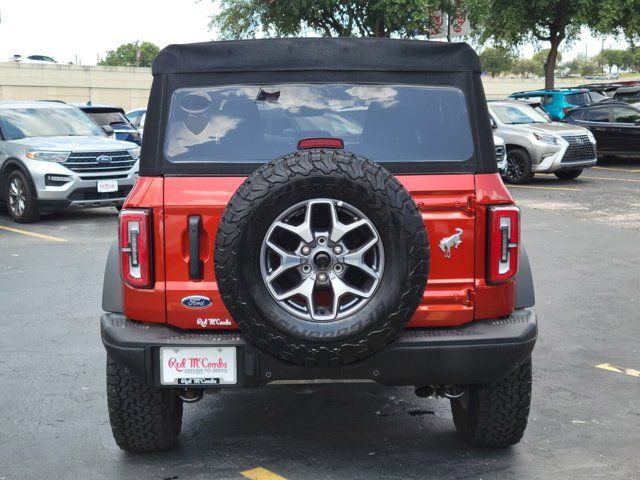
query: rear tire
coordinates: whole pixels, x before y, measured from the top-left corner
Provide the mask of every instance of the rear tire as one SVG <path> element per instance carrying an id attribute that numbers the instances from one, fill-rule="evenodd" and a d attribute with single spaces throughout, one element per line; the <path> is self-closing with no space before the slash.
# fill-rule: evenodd
<path id="1" fill-rule="evenodd" d="M 39 219 L 39 213 L 37 203 L 33 189 L 29 180 L 23 172 L 19 170 L 15 170 L 8 175 L 4 190 L 5 192 L 5 200 L 8 212 L 15 222 L 20 223 L 30 223 Z"/>
<path id="2" fill-rule="evenodd" d="M 146 386 L 132 376 L 129 370 L 117 364 L 107 357 L 107 400 L 111 427 L 114 438 L 117 444 L 121 449 L 132 452 L 153 452 L 167 450 L 174 446 L 181 429 L 183 408 L 183 402 L 179 399 L 177 390 L 159 389 Z"/>
<path id="3" fill-rule="evenodd" d="M 532 386 L 531 359 L 529 358 L 502 380 L 490 384 L 470 385 L 462 397 L 451 400 L 453 418 L 456 429 L 470 446 L 480 447 L 503 448 L 518 443 L 521 439 L 526 428 L 529 414 Z"/>
<path id="4" fill-rule="evenodd" d="M 513 184 L 525 184 L 529 183 L 533 180 L 534 176 L 531 165 L 531 159 L 527 151 L 521 148 L 513 148 L 508 150 L 507 155 L 507 171 L 503 176 L 505 182 Z"/>
<path id="5" fill-rule="evenodd" d="M 584 169 L 576 169 L 574 170 L 563 170 L 555 172 L 554 173 L 557 178 L 561 180 L 573 180 L 577 178 L 582 174 L 583 170 Z"/>

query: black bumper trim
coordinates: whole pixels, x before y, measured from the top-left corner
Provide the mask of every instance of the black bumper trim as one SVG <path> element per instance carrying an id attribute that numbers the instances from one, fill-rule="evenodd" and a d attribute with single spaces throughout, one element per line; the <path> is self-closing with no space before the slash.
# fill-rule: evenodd
<path id="1" fill-rule="evenodd" d="M 429 385 L 485 383 L 499 380 L 508 374 L 514 367 L 531 354 L 537 337 L 537 319 L 533 310 L 521 309 L 502 319 L 477 321 L 455 328 L 407 329 L 391 344 L 379 353 L 355 363 L 336 367 L 308 367 L 289 364 L 268 354 L 247 342 L 240 332 L 183 331 L 163 324 L 144 324 L 131 321 L 116 313 L 104 313 L 101 319 L 101 332 L 103 343 L 111 358 L 127 368 L 139 379 L 149 385 L 160 386 L 158 358 L 160 346 L 232 346 L 237 348 L 238 362 L 238 383 L 230 387 L 249 387 L 263 385 L 273 382 L 324 380 L 370 380 L 389 385 Z"/>

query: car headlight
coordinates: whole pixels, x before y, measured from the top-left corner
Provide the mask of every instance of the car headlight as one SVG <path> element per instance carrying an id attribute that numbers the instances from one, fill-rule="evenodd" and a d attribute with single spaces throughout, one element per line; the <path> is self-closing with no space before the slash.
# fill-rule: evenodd
<path id="1" fill-rule="evenodd" d="M 128 152 L 134 160 L 138 160 L 140 156 L 140 148 L 134 148 L 136 149 L 132 149 L 128 150 Z"/>
<path id="2" fill-rule="evenodd" d="M 593 134 L 590 130 L 587 130 L 587 135 L 590 141 L 595 144 L 596 142 L 596 140 Z"/>
<path id="3" fill-rule="evenodd" d="M 33 160 L 37 160 L 54 162 L 61 163 L 66 161 L 69 156 L 71 152 L 35 150 L 30 149 L 26 151 L 26 157 Z"/>
<path id="4" fill-rule="evenodd" d="M 532 135 L 536 138 L 535 139 L 543 143 L 554 145 L 558 145 L 558 139 L 554 136 L 535 133 Z"/>

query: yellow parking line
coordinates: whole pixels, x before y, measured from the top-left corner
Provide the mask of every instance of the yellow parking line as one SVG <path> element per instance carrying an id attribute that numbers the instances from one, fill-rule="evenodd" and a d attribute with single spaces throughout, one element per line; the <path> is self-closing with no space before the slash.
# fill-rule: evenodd
<path id="1" fill-rule="evenodd" d="M 582 191 L 582 189 L 573 187 L 554 187 L 542 186 L 520 185 L 513 185 L 509 184 L 507 188 L 514 188 L 535 189 L 550 190 L 573 191 Z"/>
<path id="2" fill-rule="evenodd" d="M 604 167 L 594 166 L 596 167 L 591 167 L 595 170 L 601 170 L 614 171 L 623 172 L 636 173 L 640 173 L 640 170 L 633 169 L 629 169 L 610 167 Z"/>
<path id="3" fill-rule="evenodd" d="M 629 368 L 615 366 L 608 363 L 602 363 L 594 367 L 617 373 L 622 373 L 631 376 L 640 378 L 640 370 L 633 369 Z"/>
<path id="4" fill-rule="evenodd" d="M 631 182 L 640 183 L 640 179 L 630 179 L 620 178 L 604 177 L 584 176 L 582 178 L 588 179 L 607 180 L 616 181 Z"/>
<path id="5" fill-rule="evenodd" d="M 41 234 L 20 229 L 9 227 L 4 226 L 0 226 L 0 229 L 8 231 L 14 233 L 25 235 L 56 242 L 67 242 L 67 240 L 62 238 Z"/>
<path id="6" fill-rule="evenodd" d="M 270 471 L 262 467 L 256 467 L 255 469 L 248 470 L 241 472 L 241 475 L 252 480 L 286 480 L 285 478 Z"/>

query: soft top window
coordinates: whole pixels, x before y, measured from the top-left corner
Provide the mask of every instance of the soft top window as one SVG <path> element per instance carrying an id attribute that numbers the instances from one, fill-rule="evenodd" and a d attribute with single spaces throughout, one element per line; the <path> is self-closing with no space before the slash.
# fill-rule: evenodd
<path id="1" fill-rule="evenodd" d="M 263 163 L 296 150 L 300 140 L 307 138 L 338 138 L 344 142 L 345 150 L 357 153 L 377 162 L 464 162 L 473 155 L 474 145 L 464 95 L 459 89 L 447 87 L 340 84 L 284 84 L 278 85 L 213 87 L 176 90 L 172 97 L 164 149 L 166 158 L 172 162 L 245 163 Z"/>

